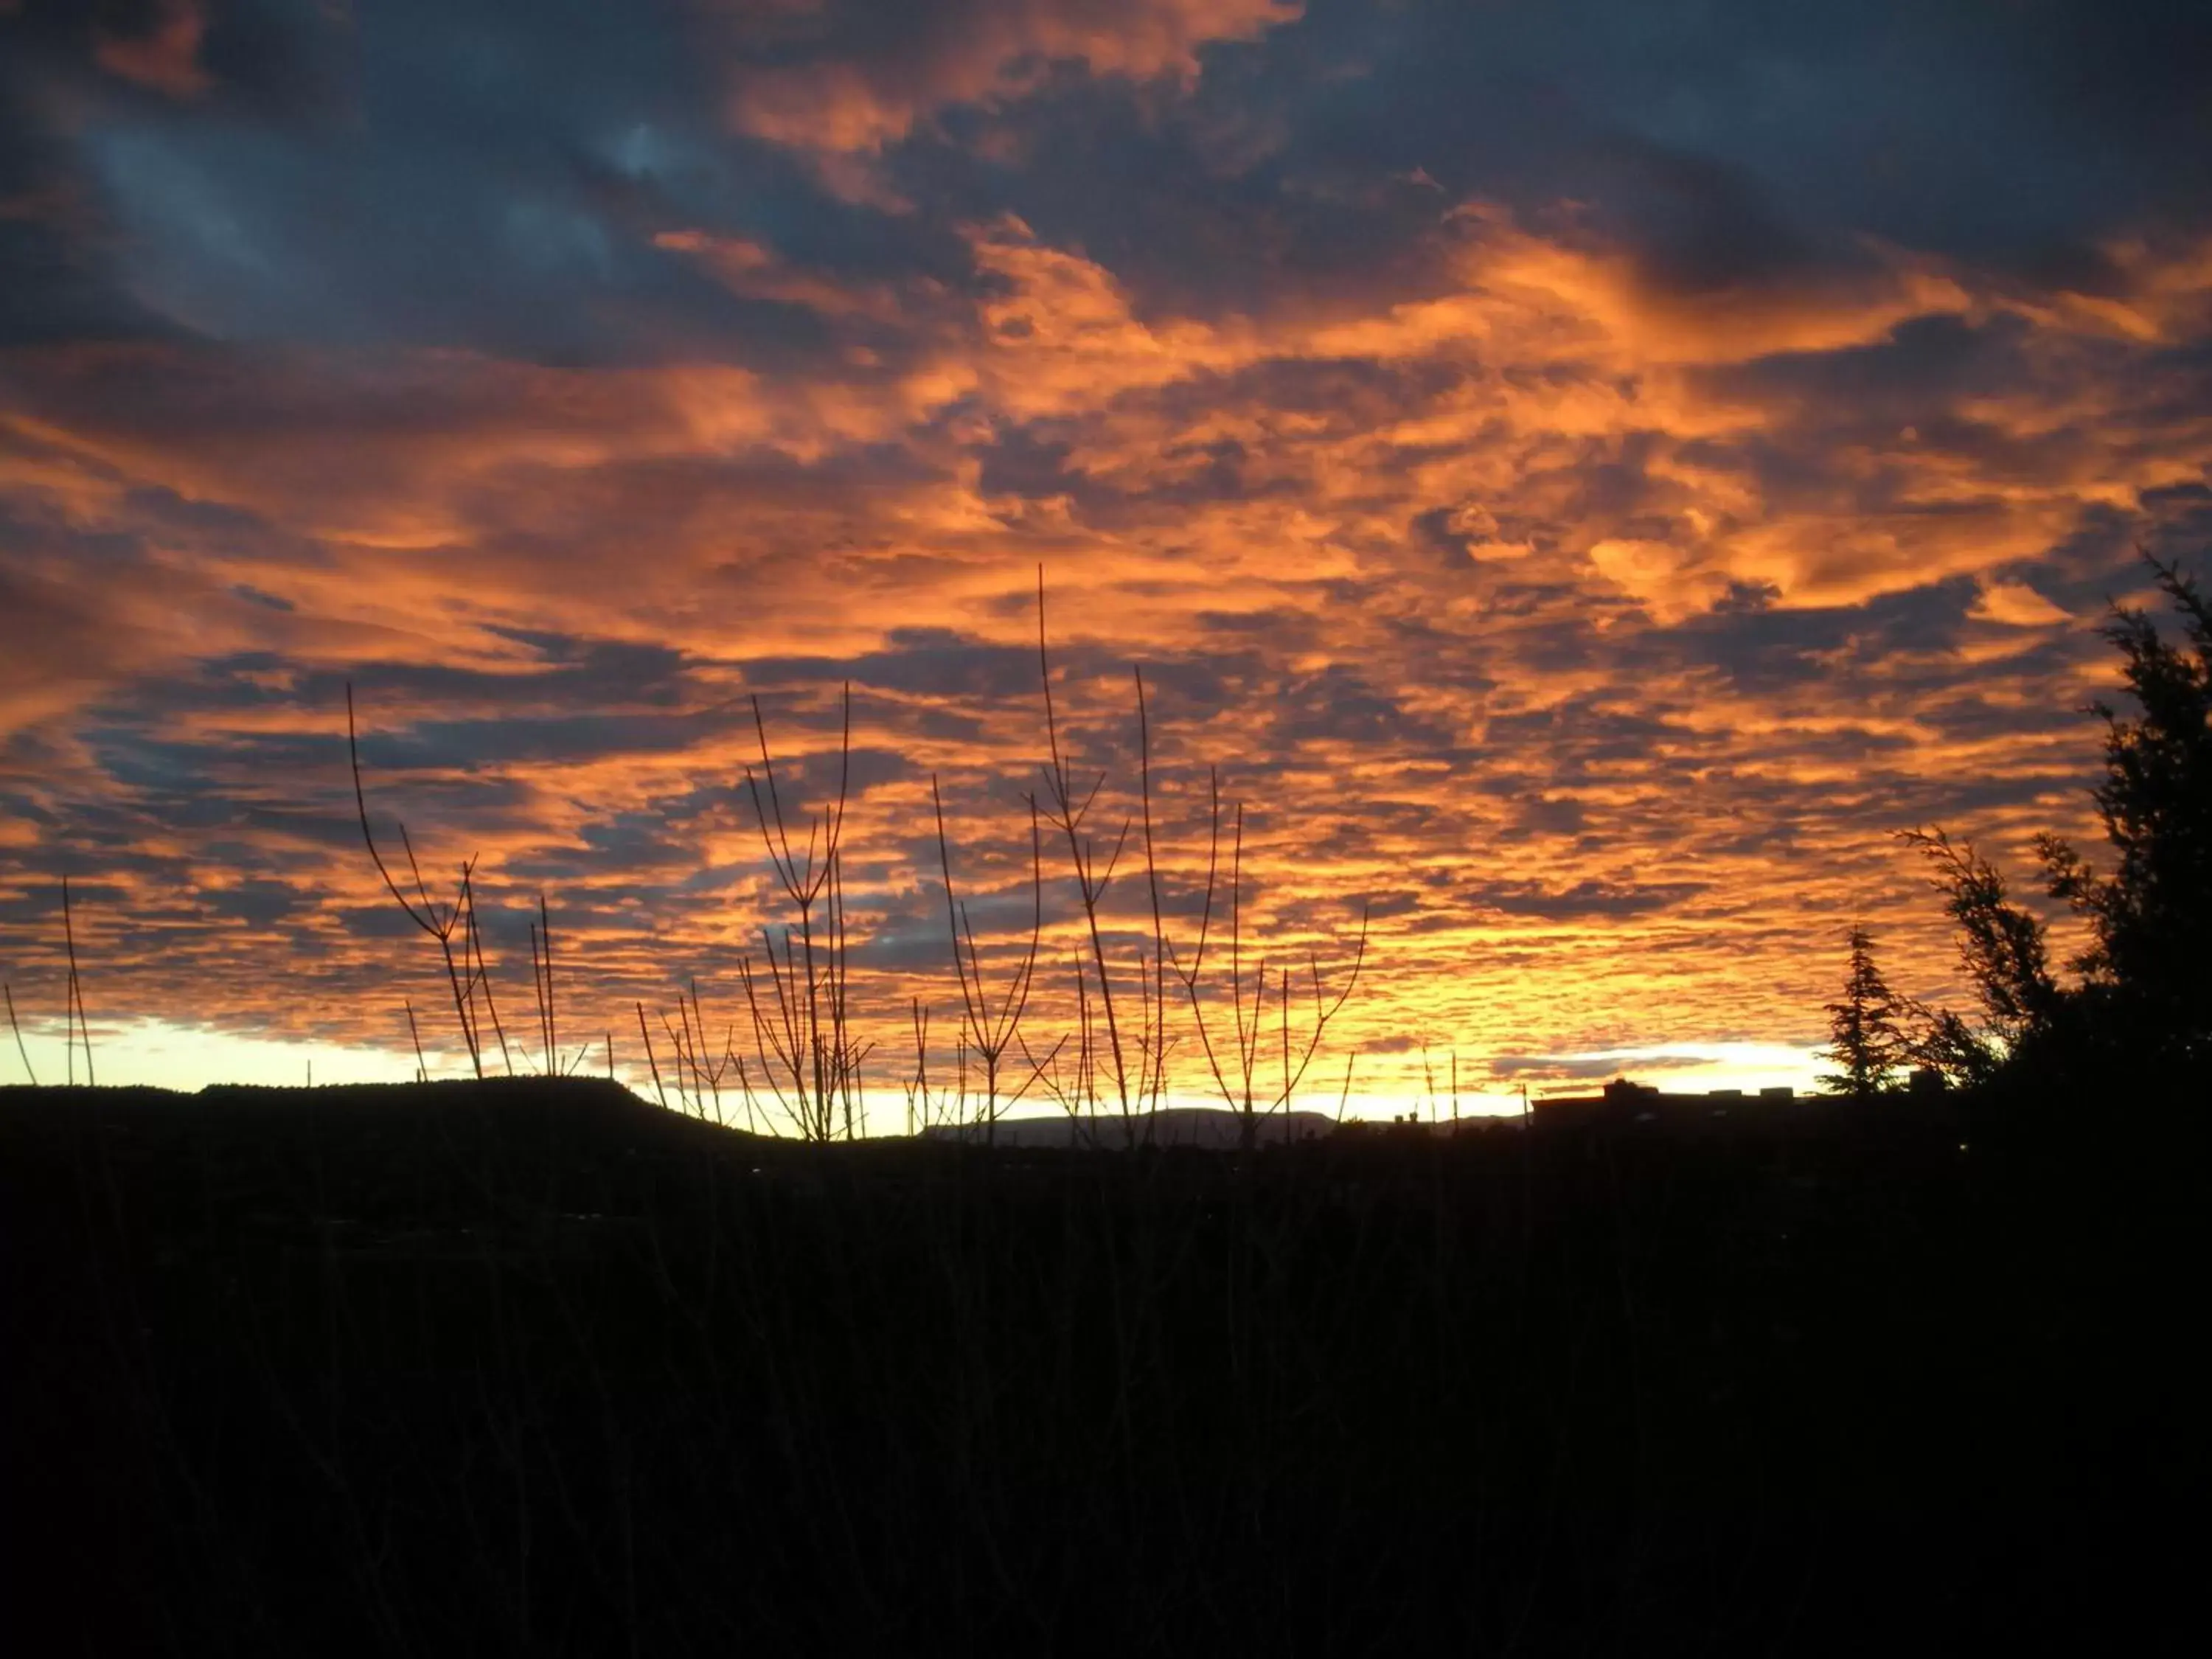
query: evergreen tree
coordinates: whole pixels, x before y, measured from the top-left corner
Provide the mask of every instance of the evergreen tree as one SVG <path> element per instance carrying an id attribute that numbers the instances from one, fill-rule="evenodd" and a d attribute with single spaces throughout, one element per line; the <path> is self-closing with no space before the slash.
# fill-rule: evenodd
<path id="1" fill-rule="evenodd" d="M 1904 1004 L 1909 1026 L 1905 1058 L 1915 1069 L 1933 1073 L 1942 1085 L 1972 1088 L 1994 1081 L 2002 1067 L 2008 1052 L 1986 1026 L 1978 1027 L 1954 1010 L 1935 1007 L 1909 998 Z"/>
<path id="2" fill-rule="evenodd" d="M 2169 641 L 2146 612 L 2116 606 L 2104 635 L 2119 650 L 2136 714 L 2094 704 L 2106 722 L 2105 780 L 2091 792 L 2118 862 L 2104 875 L 2063 838 L 2039 836 L 2036 848 L 2051 895 L 2068 902 L 2089 923 L 2091 945 L 2070 963 L 2079 981 L 2063 987 L 2051 970 L 2042 921 L 2009 899 L 2002 873 L 1969 844 L 1954 845 L 1940 830 L 1905 833 L 1935 864 L 1936 885 L 1959 928 L 1962 963 L 1974 983 L 1984 1018 L 1978 1028 L 1953 1012 L 1907 1006 L 1920 1030 L 1909 1056 L 1962 1082 L 1983 1082 L 2005 1071 L 2045 1079 L 2121 1071 L 2145 1078 L 2195 1076 L 2212 1068 L 2212 605 L 2179 568 L 2145 556 L 2176 614 L 2185 643 Z"/>
<path id="3" fill-rule="evenodd" d="M 2064 995 L 2050 971 L 2044 926 L 2037 915 L 2010 902 L 2003 874 L 1970 843 L 1954 844 L 1941 829 L 1905 831 L 1903 839 L 1920 848 L 1936 867 L 1935 884 L 1946 896 L 1946 909 L 1958 925 L 1961 963 L 1975 988 L 1984 1025 L 1978 1033 L 1956 1015 L 1936 1017 L 1954 1042 L 1967 1040 L 1987 1053 L 2014 1053 L 2025 1042 L 2045 1036 L 2058 1021 Z"/>
<path id="4" fill-rule="evenodd" d="M 2074 964 L 2083 978 L 2083 1011 L 2100 1021 L 2108 1041 L 2124 1043 L 2135 1054 L 2199 1067 L 2212 1063 L 2212 606 L 2179 569 L 2151 559 L 2160 586 L 2173 605 L 2187 646 L 2170 644 L 2145 612 L 2118 608 L 2105 634 L 2124 658 L 2124 676 L 2140 714 L 2127 718 L 2101 702 L 2094 709 L 2106 720 L 2106 780 L 2092 793 L 2118 861 L 2110 876 L 2100 876 L 2071 846 L 2054 836 L 2039 837 L 2038 847 L 2053 895 L 2068 901 L 2090 924 L 2093 943 Z"/>
<path id="5" fill-rule="evenodd" d="M 1895 1073 L 1906 1056 L 1906 1042 L 1899 1022 L 1902 1006 L 1888 987 L 1874 959 L 1872 937 L 1863 927 L 1854 927 L 1849 936 L 1849 968 L 1841 999 L 1826 1005 L 1833 1044 L 1821 1054 L 1838 1068 L 1819 1079 L 1826 1091 L 1865 1098 L 1893 1087 Z"/>

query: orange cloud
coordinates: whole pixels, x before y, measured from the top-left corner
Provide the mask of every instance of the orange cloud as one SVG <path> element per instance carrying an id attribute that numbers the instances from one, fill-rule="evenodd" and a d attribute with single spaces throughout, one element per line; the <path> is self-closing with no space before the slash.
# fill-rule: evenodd
<path id="1" fill-rule="evenodd" d="M 112 74 L 175 99 L 197 98 L 212 83 L 198 58 L 208 24 L 202 0 L 158 0 L 149 26 L 140 34 L 119 35 L 102 27 L 95 36 L 94 58 L 100 67 Z"/>
<path id="2" fill-rule="evenodd" d="M 732 292 L 745 297 L 799 306 L 832 319 L 863 319 L 889 325 L 903 320 L 906 311 L 896 289 L 889 283 L 842 283 L 817 273 L 795 269 L 766 245 L 748 238 L 717 237 L 694 229 L 659 233 L 653 239 L 654 246 L 696 258 Z"/>
<path id="3" fill-rule="evenodd" d="M 781 143 L 836 153 L 869 152 L 903 137 L 923 118 L 949 105 L 988 101 L 1033 89 L 1055 62 L 1080 62 L 1091 74 L 1194 81 L 1200 70 L 1199 51 L 1208 43 L 1250 40 L 1303 14 L 1301 0 L 981 0 L 909 21 L 915 32 L 856 53 L 785 67 L 739 70 L 730 104 L 740 130 Z M 834 0 L 792 6 L 753 26 L 757 38 L 802 42 L 836 20 Z"/>
<path id="4" fill-rule="evenodd" d="M 1376 903 L 1371 981 L 1339 1028 L 1368 1088 L 1419 1088 L 1421 1047 L 1467 1056 L 1597 1049 L 1679 1033 L 1814 1038 L 1834 973 L 1820 929 L 1856 914 L 1884 931 L 1900 983 L 1935 993 L 1955 977 L 1948 939 L 1889 830 L 1942 814 L 2000 848 L 2080 821 L 2094 735 L 2071 718 L 2101 670 L 2082 628 L 2095 584 L 2053 553 L 2102 525 L 2113 556 L 2212 463 L 2212 431 L 2188 397 L 2146 398 L 2193 316 L 2189 257 L 2128 264 L 2130 328 L 2100 311 L 1875 248 L 1849 279 L 1685 300 L 1604 242 L 1481 205 L 1443 221 L 1418 283 L 1300 310 L 1182 315 L 1103 258 L 1006 216 L 959 228 L 975 286 L 831 274 L 755 237 L 663 228 L 655 243 L 735 294 L 805 311 L 823 343 L 799 367 L 732 366 L 705 349 L 647 364 L 547 367 L 460 350 L 369 352 L 185 343 L 15 349 L 0 422 L 12 614 L 0 718 L 14 739 L 0 926 L 41 967 L 40 874 L 63 848 L 100 868 L 100 969 L 116 1007 L 265 1023 L 266 957 L 234 944 L 244 915 L 304 964 L 274 1018 L 386 1042 L 420 963 L 378 932 L 379 889 L 353 844 L 337 742 L 343 680 L 361 683 L 377 796 L 447 866 L 479 850 L 489 901 L 510 908 L 545 885 L 577 950 L 579 1008 L 658 996 L 696 965 L 714 1000 L 773 907 L 738 782 L 750 757 L 749 695 L 764 696 L 798 794 L 821 800 L 838 682 L 856 682 L 855 920 L 873 960 L 869 1018 L 945 991 L 924 803 L 939 772 L 992 946 L 1013 936 L 1040 727 L 1030 606 L 1036 563 L 1048 565 L 1060 715 L 1082 763 L 1108 770 L 1101 821 L 1133 808 L 1131 660 L 1151 664 L 1158 829 L 1182 927 L 1203 872 L 1206 767 L 1248 804 L 1249 924 L 1279 961 L 1340 950 L 1363 895 Z M 1109 907 L 1122 962 L 1142 946 L 1147 911 L 1132 879 Z M 1051 900 L 1054 961 L 1078 940 L 1064 882 Z"/>

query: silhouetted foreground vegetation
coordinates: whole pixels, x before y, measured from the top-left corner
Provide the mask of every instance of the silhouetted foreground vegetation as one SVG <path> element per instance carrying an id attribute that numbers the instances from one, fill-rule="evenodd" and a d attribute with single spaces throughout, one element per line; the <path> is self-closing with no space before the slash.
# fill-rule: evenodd
<path id="1" fill-rule="evenodd" d="M 0 1220 L 14 1401 L 5 1415 L 10 1622 L 93 1653 L 790 1653 L 1001 1650 L 1402 1652 L 1964 1650 L 2002 1634 L 2094 1634 L 2108 1650 L 2160 1627 L 2192 1572 L 2202 1402 L 2183 1354 L 2204 1222 L 2194 1115 L 2084 1098 L 2078 1132 L 2016 1134 L 1972 1096 L 1746 1110 L 1690 1138 L 1498 1127 L 1448 1139 L 1380 1128 L 1252 1153 L 1066 1153 L 913 1141 L 811 1146 L 749 1137 L 651 1108 L 604 1083 L 521 1080 L 315 1091 L 9 1091 L 0 1094 Z"/>
<path id="2" fill-rule="evenodd" d="M 1263 1139 L 1262 1123 L 1289 1115 L 1329 1027 L 1355 990 L 1366 961 L 1370 908 L 1364 902 L 1347 958 L 1326 977 L 1316 945 L 1255 951 L 1247 932 L 1243 804 L 1224 802 L 1218 769 L 1208 769 L 1207 849 L 1195 912 L 1171 927 L 1155 823 L 1151 719 L 1141 665 L 1131 665 L 1137 739 L 1138 798 L 1115 831 L 1092 817 L 1109 775 L 1079 768 L 1056 713 L 1041 565 L 1037 589 L 1037 661 L 1047 756 L 1028 805 L 1030 918 L 1027 937 L 980 942 L 957 883 L 941 789 L 931 774 L 931 810 L 958 1013 L 931 1044 L 932 1006 L 910 994 L 901 1013 L 913 1040 L 914 1068 L 898 1079 L 909 1132 L 977 1128 L 988 1143 L 1001 1115 L 1030 1095 L 1052 1100 L 1094 1145 L 1116 1132 L 1125 1150 L 1138 1146 L 1137 1123 L 1169 1106 L 1171 1056 L 1178 1048 L 1237 1120 L 1245 1151 Z M 877 1050 L 852 988 L 852 927 L 844 881 L 854 712 L 849 682 L 841 696 L 836 792 L 824 807 L 802 813 L 781 784 L 759 696 L 750 698 L 760 763 L 744 770 L 744 787 L 785 919 L 758 924 L 759 957 L 738 956 L 748 1043 L 732 1022 L 717 1042 L 695 980 L 658 1018 L 669 1064 L 664 1068 L 644 1001 L 633 1003 L 640 1045 L 659 1103 L 726 1122 L 725 1096 L 747 1127 L 820 1143 L 854 1139 L 864 1125 L 864 1066 Z M 346 744 L 351 793 L 364 847 L 385 890 L 412 926 L 435 944 L 472 1075 L 484 1080 L 493 1057 L 508 1078 L 533 1065 L 530 1042 L 508 1042 L 484 945 L 477 857 L 462 861 L 450 901 L 435 898 L 404 823 L 394 823 L 389 855 L 369 808 L 351 685 L 346 691 Z M 1043 941 L 1046 831 L 1065 848 L 1081 924 L 1072 956 L 1074 1030 L 1034 1046 L 1025 1030 Z M 571 1056 L 560 1041 L 552 910 L 542 889 L 528 930 L 539 1074 L 572 1076 L 592 1054 L 588 1041 Z M 1133 835 L 1147 903 L 1115 921 L 1104 908 Z M 412 1000 L 401 1000 L 422 1081 L 429 1076 Z M 1173 1010 L 1187 1002 L 1188 1028 L 1174 1030 Z M 1346 1057 L 1339 1103 L 1350 1093 L 1352 1058 Z M 1281 1069 L 1270 1082 L 1262 1058 L 1273 1055 Z M 612 1077 L 613 1035 L 600 1051 Z"/>
<path id="3" fill-rule="evenodd" d="M 2105 777 L 2092 791 L 2112 862 L 2102 871 L 2059 836 L 2039 835 L 2034 848 L 2048 895 L 2068 904 L 2087 926 L 2088 944 L 2072 958 L 2070 983 L 2052 969 L 2047 930 L 2039 915 L 2011 901 L 2002 872 L 1969 842 L 1955 844 L 1942 829 L 1906 832 L 1905 838 L 1928 855 L 1960 938 L 1961 963 L 1975 987 L 1978 1018 L 1915 1006 L 1905 1058 L 1961 1082 L 1998 1085 L 2030 1101 L 2058 1083 L 2160 1088 L 2212 1084 L 2212 605 L 2185 570 L 2145 556 L 2180 639 L 2165 637 L 2148 611 L 2115 605 L 2103 635 L 2118 653 L 2132 709 L 2098 702 L 2090 709 L 2106 722 Z M 1863 1022 L 1855 1041 L 1832 1005 L 1838 1052 L 1873 1052 Z M 1866 988 L 1858 983 L 1864 936 L 1853 935 L 1854 981 L 1845 1000 L 1866 1007 Z"/>
<path id="4" fill-rule="evenodd" d="M 2148 612 L 2115 605 L 2103 635 L 2119 653 L 2132 710 L 2099 702 L 2089 709 L 2106 722 L 2105 777 L 2091 792 L 2110 850 L 2111 869 L 2102 872 L 2064 839 L 2045 832 L 2033 841 L 2046 891 L 2085 922 L 2087 943 L 2072 959 L 2070 983 L 2054 971 L 2045 917 L 2012 901 L 2004 872 L 1970 842 L 1954 842 L 1942 827 L 1904 830 L 1899 838 L 1926 855 L 1958 933 L 1960 960 L 1978 1005 L 1972 1016 L 1894 994 L 1875 962 L 1873 936 L 1861 925 L 1848 933 L 1848 968 L 1839 999 L 1826 1005 L 1832 1038 L 1823 1088 L 1864 1101 L 1905 1087 L 1925 1091 L 1958 1085 L 2005 1094 L 2021 1111 L 2094 1093 L 2212 1094 L 2212 606 L 2185 570 L 2146 556 L 2180 641 L 2166 638 Z"/>

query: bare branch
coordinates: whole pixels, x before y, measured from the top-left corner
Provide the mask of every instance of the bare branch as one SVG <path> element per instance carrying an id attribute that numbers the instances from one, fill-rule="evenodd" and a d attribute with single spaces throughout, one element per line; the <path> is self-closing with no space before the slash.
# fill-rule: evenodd
<path id="1" fill-rule="evenodd" d="M 0 994 L 4 994 L 9 1018 L 20 1056 L 32 1086 L 38 1086 L 36 1075 L 31 1061 L 13 1002 L 11 988 L 0 985 Z"/>

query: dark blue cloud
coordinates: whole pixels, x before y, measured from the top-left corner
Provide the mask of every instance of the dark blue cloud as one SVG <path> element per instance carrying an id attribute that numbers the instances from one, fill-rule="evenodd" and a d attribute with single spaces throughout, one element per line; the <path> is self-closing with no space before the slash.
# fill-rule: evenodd
<path id="1" fill-rule="evenodd" d="M 730 358 L 789 368 L 811 360 L 824 346 L 817 322 L 805 308 L 735 296 L 654 235 L 683 229 L 759 237 L 792 258 L 838 272 L 954 276 L 955 238 L 833 200 L 784 152 L 733 136 L 721 115 L 726 87 L 683 8 L 558 3 L 535 9 L 402 3 L 341 21 L 308 8 L 217 7 L 198 56 L 210 84 L 204 97 L 166 99 L 96 70 L 94 33 L 31 15 L 0 23 L 31 46 L 8 78 L 27 94 L 67 86 L 84 112 L 65 129 L 14 112 L 38 103 L 27 96 L 0 125 L 0 183 L 69 196 L 70 222 L 13 228 L 0 251 L 18 276 L 0 323 L 14 337 L 88 332 L 93 306 L 110 330 L 157 319 L 220 339 L 462 348 L 556 364 Z"/>
<path id="2" fill-rule="evenodd" d="M 1462 899 L 1477 908 L 1555 921 L 1637 915 L 1673 907 L 1706 890 L 1705 883 L 1650 884 L 1617 883 L 1586 880 L 1554 891 L 1532 883 L 1480 883 L 1462 889 Z"/>
<path id="3" fill-rule="evenodd" d="M 67 193 L 0 233 L 9 287 L 0 329 L 16 340 L 178 325 L 222 337 L 457 346 L 568 364 L 717 356 L 789 369 L 826 359 L 835 343 L 805 307 L 738 296 L 653 238 L 679 228 L 750 239 L 836 279 L 973 283 L 957 226 L 1008 210 L 1116 271 L 1145 306 L 1199 313 L 1337 305 L 1437 280 L 1435 222 L 1443 207 L 1474 197 L 1543 215 L 1572 201 L 1585 228 L 1635 252 L 1642 279 L 1659 293 L 1779 289 L 1864 273 L 1868 236 L 2096 293 L 2124 283 L 2099 246 L 2115 229 L 2200 223 L 2212 194 L 2212 15 L 2189 7 L 1948 3 L 1779 9 L 1747 0 L 1688 8 L 1589 0 L 1517 9 L 1425 0 L 1391 8 L 1315 0 L 1299 21 L 1205 51 L 1206 75 L 1183 95 L 1065 64 L 975 103 L 927 109 L 880 163 L 914 213 L 840 198 L 796 151 L 734 131 L 730 101 L 748 73 L 842 61 L 923 87 L 991 6 L 901 4 L 716 21 L 682 5 L 389 3 L 334 15 L 260 1 L 213 7 L 198 56 L 205 95 L 169 98 L 98 70 L 99 37 L 147 29 L 155 10 L 32 5 L 0 26 L 12 49 L 0 117 L 0 194 Z"/>
<path id="4" fill-rule="evenodd" d="M 2190 7 L 1952 3 L 1779 9 L 1753 1 L 1686 7 L 1588 0 L 1524 9 L 1424 0 L 1382 9 L 1350 0 L 1316 0 L 1300 23 L 1216 59 L 1194 98 L 1165 106 L 1121 83 L 1075 81 L 1000 110 L 974 112 L 916 137 L 894 161 L 894 177 L 919 200 L 958 212 L 1012 208 L 1054 244 L 1079 246 L 1125 277 L 1145 302 L 1202 314 L 1419 287 L 1440 209 L 1466 198 L 1495 200 L 1535 216 L 1575 202 L 1579 224 L 1636 252 L 1641 276 L 1656 290 L 1689 294 L 1769 289 L 1868 272 L 1867 236 L 2097 292 L 2120 280 L 2097 246 L 2116 228 L 2201 222 L 2212 185 L 2212 21 Z"/>

